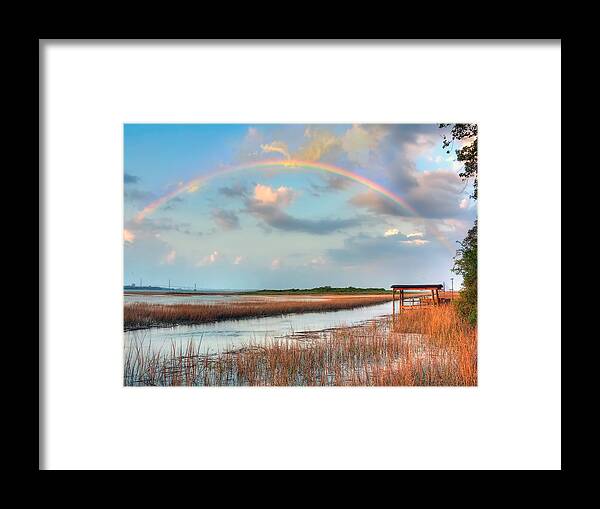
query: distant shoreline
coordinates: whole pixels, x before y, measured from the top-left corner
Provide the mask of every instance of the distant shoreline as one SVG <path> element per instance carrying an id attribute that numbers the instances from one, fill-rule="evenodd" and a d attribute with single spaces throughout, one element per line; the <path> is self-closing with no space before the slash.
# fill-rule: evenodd
<path id="1" fill-rule="evenodd" d="M 253 290 L 217 290 L 213 291 L 207 290 L 172 290 L 163 288 L 149 287 L 148 288 L 140 287 L 139 288 L 126 286 L 124 289 L 124 295 L 137 295 L 141 294 L 150 295 L 172 295 L 176 296 L 199 295 L 383 295 L 391 294 L 391 289 L 379 288 L 363 288 L 347 287 L 343 288 L 329 287 L 319 287 L 307 289 L 298 289 L 294 288 L 278 290 L 271 289 Z"/>

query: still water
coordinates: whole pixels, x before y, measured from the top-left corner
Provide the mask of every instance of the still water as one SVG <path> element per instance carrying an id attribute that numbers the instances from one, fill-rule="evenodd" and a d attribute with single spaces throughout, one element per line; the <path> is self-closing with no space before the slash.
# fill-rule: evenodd
<path id="1" fill-rule="evenodd" d="M 176 295 L 163 293 L 159 294 L 141 293 L 137 294 L 129 293 L 125 293 L 124 298 L 124 304 L 137 303 L 147 303 L 171 305 L 172 304 L 208 304 L 228 302 L 263 302 L 275 300 L 280 301 L 304 301 L 325 300 L 328 298 L 314 295 L 306 296 L 299 295 L 297 296 L 291 295 L 275 296 L 223 294 L 194 294 Z"/>
<path id="2" fill-rule="evenodd" d="M 391 313 L 391 302 L 348 310 L 294 314 L 239 320 L 230 320 L 209 324 L 156 328 L 125 332 L 125 348 L 127 349 L 133 344 L 143 343 L 144 349 L 150 349 L 154 351 L 164 351 L 171 348 L 173 342 L 176 346 L 187 344 L 189 340 L 201 345 L 201 351 L 205 353 L 217 353 L 239 348 L 250 343 L 262 343 L 274 338 L 294 335 L 299 336 L 304 333 L 344 326 L 353 326 Z M 196 296 L 200 297 L 225 297 L 223 296 Z M 184 297 L 189 303 L 189 297 Z"/>

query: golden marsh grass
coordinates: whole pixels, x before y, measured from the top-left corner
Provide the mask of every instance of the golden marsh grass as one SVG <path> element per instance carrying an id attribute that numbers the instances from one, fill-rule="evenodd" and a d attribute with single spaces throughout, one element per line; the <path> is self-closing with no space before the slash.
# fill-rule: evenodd
<path id="1" fill-rule="evenodd" d="M 403 313 L 395 319 L 389 318 L 374 321 L 362 326 L 339 328 L 324 332 L 317 337 L 302 341 L 293 338 L 273 339 L 261 344 L 250 342 L 242 349 L 217 355 L 202 354 L 199 346 L 191 342 L 184 346 L 172 346 L 169 351 L 155 353 L 141 343 L 132 345 L 126 353 L 124 371 L 124 384 L 130 386 L 471 386 L 477 385 L 477 331 L 459 317 L 453 305 L 444 305 L 438 307 L 415 309 Z"/>
<path id="2" fill-rule="evenodd" d="M 392 299 L 392 295 L 374 295 L 370 296 L 336 296 L 318 299 L 258 301 L 205 304 L 168 304 L 132 303 L 124 306 L 124 323 L 127 330 L 157 326 L 166 326 L 200 324 L 235 319 L 253 318 L 298 313 L 332 311 L 350 309 L 383 303 Z"/>

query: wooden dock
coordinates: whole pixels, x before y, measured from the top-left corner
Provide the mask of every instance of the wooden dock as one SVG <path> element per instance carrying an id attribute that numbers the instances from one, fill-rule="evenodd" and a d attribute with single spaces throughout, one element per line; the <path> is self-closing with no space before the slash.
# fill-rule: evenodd
<path id="1" fill-rule="evenodd" d="M 391 285 L 393 293 L 393 298 L 392 302 L 393 308 L 393 315 L 396 315 L 396 308 L 400 312 L 405 310 L 418 309 L 424 307 L 436 306 L 450 302 L 450 298 L 440 297 L 439 292 L 444 286 L 440 284 L 421 284 L 419 285 Z"/>

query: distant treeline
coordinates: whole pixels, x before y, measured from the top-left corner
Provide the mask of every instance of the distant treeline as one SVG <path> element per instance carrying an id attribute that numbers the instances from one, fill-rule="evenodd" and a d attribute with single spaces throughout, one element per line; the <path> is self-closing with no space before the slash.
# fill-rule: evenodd
<path id="1" fill-rule="evenodd" d="M 124 290 L 152 290 L 156 291 L 160 290 L 164 290 L 166 291 L 170 289 L 158 286 L 144 286 L 128 285 L 124 285 Z"/>
<path id="2" fill-rule="evenodd" d="M 254 294 L 288 294 L 292 293 L 299 294 L 367 294 L 388 293 L 390 291 L 383 288 L 365 288 L 347 287 L 339 288 L 328 286 L 319 287 L 308 289 L 300 289 L 296 288 L 277 290 L 267 289 L 248 292 Z"/>
<path id="3" fill-rule="evenodd" d="M 145 286 L 125 285 L 123 290 L 151 291 L 169 293 L 213 293 L 218 294 L 222 293 L 233 294 L 319 294 L 377 294 L 390 293 L 391 291 L 384 288 L 360 288 L 352 287 L 338 288 L 329 286 L 325 286 L 308 289 L 300 289 L 296 288 L 276 290 L 274 289 L 252 290 L 193 290 L 174 288 L 168 288 L 157 286 Z"/>

